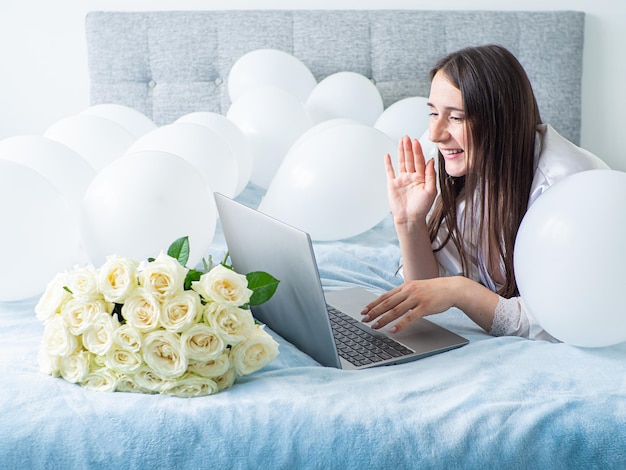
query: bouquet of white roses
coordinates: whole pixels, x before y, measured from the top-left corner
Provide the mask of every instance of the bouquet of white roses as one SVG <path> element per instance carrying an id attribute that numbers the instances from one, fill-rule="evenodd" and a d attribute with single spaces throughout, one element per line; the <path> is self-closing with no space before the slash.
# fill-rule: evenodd
<path id="1" fill-rule="evenodd" d="M 46 373 L 93 390 L 159 393 L 185 397 L 213 394 L 232 386 L 237 376 L 251 374 L 269 363 L 278 355 L 278 344 L 252 317 L 249 306 L 266 302 L 276 290 L 279 281 L 264 271 L 238 275 L 225 261 L 213 267 L 203 259 L 204 271 L 186 268 L 189 252 L 189 238 L 183 237 L 172 244 L 167 252 L 141 263 L 119 256 L 110 256 L 98 270 L 92 266 L 80 267 L 59 274 L 50 282 L 35 308 L 37 318 L 46 324 L 39 354 L 40 369 Z"/>

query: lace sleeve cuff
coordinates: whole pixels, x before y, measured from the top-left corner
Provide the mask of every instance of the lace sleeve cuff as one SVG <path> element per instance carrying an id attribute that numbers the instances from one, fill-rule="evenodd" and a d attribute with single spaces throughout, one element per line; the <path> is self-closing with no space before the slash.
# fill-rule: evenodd
<path id="1" fill-rule="evenodd" d="M 529 338 L 530 327 L 528 318 L 524 311 L 518 298 L 514 297 L 509 299 L 499 297 L 498 303 L 495 309 L 493 322 L 489 333 L 494 336 L 519 336 Z"/>

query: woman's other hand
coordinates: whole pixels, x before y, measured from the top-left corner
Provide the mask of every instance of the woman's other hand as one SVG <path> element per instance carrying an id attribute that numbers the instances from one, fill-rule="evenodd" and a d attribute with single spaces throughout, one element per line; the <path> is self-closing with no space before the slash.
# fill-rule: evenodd
<path id="1" fill-rule="evenodd" d="M 456 307 L 462 310 L 465 314 L 486 331 L 491 329 L 495 308 L 498 302 L 498 295 L 476 282 L 461 276 L 453 276 L 420 280 L 406 281 L 396 288 L 382 295 L 366 306 L 362 312 L 364 322 L 374 322 L 370 327 L 377 329 L 397 320 L 390 331 L 393 333 L 401 330 L 411 323 L 419 318 L 434 314 L 441 313 L 452 307 Z"/>

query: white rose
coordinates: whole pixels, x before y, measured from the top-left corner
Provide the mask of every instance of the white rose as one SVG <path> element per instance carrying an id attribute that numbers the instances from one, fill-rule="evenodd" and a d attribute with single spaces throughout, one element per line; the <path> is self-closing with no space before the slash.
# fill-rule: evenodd
<path id="1" fill-rule="evenodd" d="M 105 312 L 101 312 L 96 314 L 91 325 L 86 330 L 83 335 L 83 344 L 86 349 L 96 355 L 105 355 L 111 347 L 113 343 L 113 339 L 116 329 L 120 326 L 117 317 Z"/>
<path id="2" fill-rule="evenodd" d="M 237 375 L 248 375 L 260 369 L 274 360 L 278 354 L 278 343 L 269 335 L 263 330 L 261 326 L 257 325 L 255 333 L 245 341 L 234 346 L 230 353 L 232 362 Z"/>
<path id="3" fill-rule="evenodd" d="M 154 371 L 149 366 L 143 365 L 133 377 L 135 383 L 142 389 L 155 393 L 159 393 L 170 386 L 172 382 L 163 378 Z"/>
<path id="4" fill-rule="evenodd" d="M 115 255 L 107 257 L 105 262 L 98 271 L 98 286 L 105 299 L 110 302 L 119 303 L 124 303 L 126 299 L 134 289 L 138 286 L 137 274 L 138 262 Z"/>
<path id="5" fill-rule="evenodd" d="M 186 330 L 181 335 L 181 341 L 184 352 L 189 359 L 193 359 L 199 361 L 208 361 L 217 357 L 222 353 L 226 346 L 224 341 L 214 329 L 203 323 L 199 323 L 192 326 Z"/>
<path id="6" fill-rule="evenodd" d="M 62 357 L 56 356 L 51 356 L 44 347 L 40 347 L 38 351 L 38 359 L 39 369 L 42 373 L 56 377 L 60 377 L 61 361 Z"/>
<path id="7" fill-rule="evenodd" d="M 88 352 L 83 350 L 62 358 L 60 370 L 61 377 L 67 381 L 73 383 L 81 382 L 89 372 L 90 368 L 90 356 Z"/>
<path id="8" fill-rule="evenodd" d="M 180 338 L 175 334 L 166 330 L 157 330 L 146 335 L 142 349 L 143 358 L 147 365 L 157 374 L 165 379 L 172 379 L 180 377 L 187 370 L 187 359 L 182 349 Z"/>
<path id="9" fill-rule="evenodd" d="M 105 368 L 101 368 L 93 371 L 86 375 L 80 383 L 83 387 L 89 390 L 103 392 L 111 392 L 115 391 L 118 379 L 114 372 Z"/>
<path id="10" fill-rule="evenodd" d="M 61 310 L 61 314 L 63 317 L 71 332 L 75 335 L 83 334 L 92 323 L 97 315 L 102 312 L 107 313 L 108 306 L 103 299 L 91 298 L 73 298 L 64 304 Z"/>
<path id="11" fill-rule="evenodd" d="M 160 311 L 161 307 L 157 298 L 151 292 L 141 287 L 134 290 L 132 294 L 128 297 L 121 310 L 122 315 L 126 322 L 141 332 L 145 332 L 153 330 L 157 328 L 159 324 Z"/>
<path id="12" fill-rule="evenodd" d="M 188 269 L 184 267 L 174 258 L 162 252 L 155 260 L 147 264 L 144 269 L 139 272 L 139 280 L 141 285 L 150 292 L 152 292 L 161 303 L 167 298 L 175 295 L 184 290 L 184 283 Z"/>
<path id="13" fill-rule="evenodd" d="M 67 276 L 65 272 L 59 273 L 50 281 L 35 307 L 36 318 L 41 321 L 44 322 L 60 311 L 65 302 L 70 299 L 70 293 L 63 287 L 67 285 Z"/>
<path id="14" fill-rule="evenodd" d="M 186 374 L 181 378 L 175 381 L 170 387 L 163 390 L 163 393 L 183 398 L 211 395 L 216 393 L 219 391 L 217 383 L 209 378 L 202 377 L 191 374 Z"/>
<path id="15" fill-rule="evenodd" d="M 201 303 L 198 294 L 192 291 L 183 291 L 176 296 L 166 299 L 161 306 L 160 317 L 160 322 L 163 327 L 174 332 L 179 332 L 184 330 L 193 324 L 201 311 Z"/>
<path id="16" fill-rule="evenodd" d="M 121 348 L 129 351 L 136 352 L 140 350 L 142 343 L 142 334 L 135 328 L 131 325 L 127 323 L 121 326 L 115 330 L 114 338 L 113 339 L 114 343 L 118 344 Z"/>
<path id="17" fill-rule="evenodd" d="M 66 324 L 62 316 L 56 315 L 46 322 L 43 337 L 42 347 L 43 347 L 49 356 L 66 356 L 71 354 L 78 349 L 78 338 L 72 334 Z"/>
<path id="18" fill-rule="evenodd" d="M 122 392 L 141 393 L 147 393 L 151 392 L 151 391 L 140 386 L 137 382 L 134 375 L 127 375 L 122 374 L 118 378 L 116 385 L 116 391 Z"/>
<path id="19" fill-rule="evenodd" d="M 101 296 L 98 288 L 97 271 L 92 265 L 81 267 L 76 267 L 67 273 L 67 286 L 70 290 L 75 298 L 93 298 Z"/>
<path id="20" fill-rule="evenodd" d="M 214 359 L 206 361 L 189 361 L 188 369 L 189 371 L 201 376 L 211 378 L 219 377 L 225 374 L 230 367 L 230 359 L 228 353 L 223 353 Z"/>
<path id="21" fill-rule="evenodd" d="M 227 344 L 234 345 L 246 339 L 249 334 L 253 331 L 255 325 L 254 320 L 250 311 L 238 307 L 211 302 L 205 306 L 205 320 L 209 326 L 213 327 L 224 340 Z"/>
<path id="22" fill-rule="evenodd" d="M 219 391 L 222 391 L 231 387 L 234 385 L 236 378 L 235 368 L 231 367 L 222 375 L 214 379 L 218 386 Z"/>
<path id="23" fill-rule="evenodd" d="M 192 282 L 192 288 L 202 296 L 207 301 L 213 301 L 233 306 L 242 306 L 248 303 L 253 291 L 247 288 L 248 283 L 246 277 L 220 264 L 201 276 L 200 280 Z"/>
<path id="24" fill-rule="evenodd" d="M 92 354 L 91 353 L 90 370 L 98 370 L 96 369 L 106 368 L 105 360 L 104 356 Z"/>
<path id="25" fill-rule="evenodd" d="M 133 374 L 142 366 L 143 362 L 141 356 L 136 352 L 124 349 L 118 345 L 114 344 L 107 352 L 105 356 L 105 366 L 119 374 Z"/>

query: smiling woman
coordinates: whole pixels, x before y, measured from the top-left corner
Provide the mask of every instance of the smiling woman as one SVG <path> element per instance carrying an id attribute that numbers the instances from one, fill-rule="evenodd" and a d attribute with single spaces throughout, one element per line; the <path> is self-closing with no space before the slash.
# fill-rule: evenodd
<path id="1" fill-rule="evenodd" d="M 466 132 L 465 121 L 465 112 L 463 106 L 463 100 L 460 90 L 450 80 L 444 72 L 438 71 L 432 80 L 429 104 L 431 120 L 429 128 L 429 137 L 432 142 L 437 143 L 445 164 L 445 170 L 448 175 L 456 177 L 464 176 L 467 171 Z"/>
<path id="2" fill-rule="evenodd" d="M 394 172 L 390 155 L 386 158 L 389 200 L 402 251 L 405 282 L 365 307 L 363 320 L 378 328 L 397 320 L 393 328 L 397 332 L 417 318 L 442 312 L 452 307 L 460 308 L 476 323 L 491 334 L 529 337 L 534 318 L 521 304 L 513 266 L 513 250 L 518 229 L 530 203 L 544 190 L 566 176 L 580 171 L 608 167 L 596 157 L 569 143 L 557 155 L 548 148 L 546 136 L 557 132 L 543 124 L 531 83 L 522 65 L 510 51 L 497 44 L 462 49 L 443 57 L 431 71 L 431 86 L 429 100 L 430 116 L 429 139 L 438 145 L 439 193 L 437 188 L 434 161 L 426 163 L 419 141 L 404 137 L 399 144 L 398 172 Z"/>

